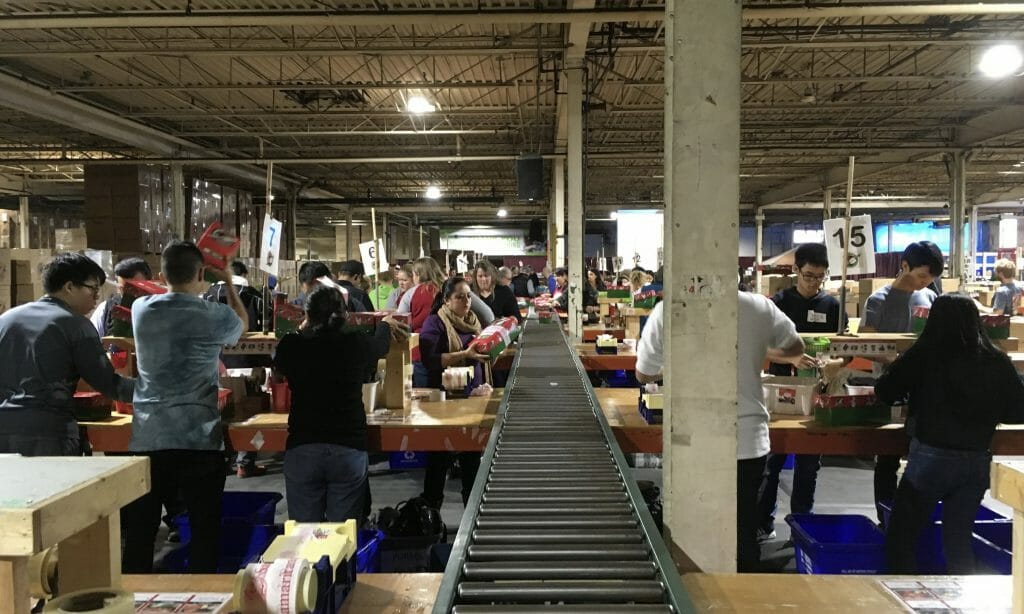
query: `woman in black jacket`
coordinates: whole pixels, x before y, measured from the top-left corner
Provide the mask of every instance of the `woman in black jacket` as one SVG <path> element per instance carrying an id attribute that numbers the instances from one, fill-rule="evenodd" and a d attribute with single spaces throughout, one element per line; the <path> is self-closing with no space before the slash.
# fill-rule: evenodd
<path id="1" fill-rule="evenodd" d="M 1024 385 L 1007 355 L 993 346 L 983 330 L 976 306 L 966 295 L 945 294 L 934 300 L 922 337 L 900 357 L 878 381 L 875 388 L 876 396 L 887 405 L 908 398 L 909 408 L 906 429 L 912 438 L 906 469 L 899 484 L 886 538 L 886 553 L 890 573 L 917 573 L 915 546 L 937 503 L 942 500 L 942 541 L 949 574 L 968 574 L 974 572 L 974 557 L 971 543 L 974 518 L 989 483 L 990 445 L 997 423 L 1024 423 Z"/>
<path id="2" fill-rule="evenodd" d="M 472 273 L 471 286 L 472 291 L 484 301 L 492 311 L 495 318 L 506 317 L 515 317 L 521 324 L 522 320 L 517 301 L 510 288 L 497 283 L 498 273 L 493 264 L 487 260 L 481 260 L 475 263 Z"/>

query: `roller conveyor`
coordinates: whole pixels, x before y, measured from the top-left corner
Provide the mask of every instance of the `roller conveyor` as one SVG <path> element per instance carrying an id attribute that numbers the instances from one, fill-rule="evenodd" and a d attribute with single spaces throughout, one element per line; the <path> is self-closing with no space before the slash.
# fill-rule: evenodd
<path id="1" fill-rule="evenodd" d="M 694 611 L 662 539 L 602 413 L 580 361 L 558 326 L 528 319 L 481 466 L 449 560 L 433 612 L 449 614 L 542 612 L 577 613 L 688 613 Z"/>

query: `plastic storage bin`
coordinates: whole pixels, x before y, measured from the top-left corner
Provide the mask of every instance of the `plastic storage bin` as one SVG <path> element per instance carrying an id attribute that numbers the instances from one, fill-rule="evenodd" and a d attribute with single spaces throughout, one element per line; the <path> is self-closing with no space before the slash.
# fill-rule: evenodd
<path id="1" fill-rule="evenodd" d="M 369 530 L 360 530 L 357 537 L 356 568 L 356 573 L 377 573 L 380 569 L 380 545 L 384 537 L 384 532 L 377 529 L 371 529 Z"/>
<path id="2" fill-rule="evenodd" d="M 426 452 L 404 451 L 406 452 L 392 452 L 390 455 L 389 465 L 392 470 L 403 469 L 416 469 L 426 467 Z"/>
<path id="3" fill-rule="evenodd" d="M 841 515 L 791 514 L 786 517 L 786 522 L 791 526 L 798 573 L 813 574 L 879 574 L 884 572 L 885 565 L 884 542 L 885 536 L 869 518 L 858 515 Z"/>

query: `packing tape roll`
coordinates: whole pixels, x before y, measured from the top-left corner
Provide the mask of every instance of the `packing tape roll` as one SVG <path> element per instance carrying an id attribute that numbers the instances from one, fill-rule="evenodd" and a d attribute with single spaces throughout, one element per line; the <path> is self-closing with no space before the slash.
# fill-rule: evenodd
<path id="1" fill-rule="evenodd" d="M 48 602 L 43 610 L 44 614 L 134 614 L 134 594 L 116 589 L 110 588 L 93 588 L 66 594 Z"/>
<path id="2" fill-rule="evenodd" d="M 316 574 L 309 563 L 303 559 L 277 559 L 271 562 L 250 564 L 236 574 L 233 605 L 236 610 L 248 614 L 297 614 L 313 610 L 316 604 L 318 582 Z"/>

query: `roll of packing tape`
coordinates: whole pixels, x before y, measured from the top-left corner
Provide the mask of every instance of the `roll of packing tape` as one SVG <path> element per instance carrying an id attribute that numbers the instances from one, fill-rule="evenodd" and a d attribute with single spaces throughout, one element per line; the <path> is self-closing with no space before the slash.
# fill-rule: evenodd
<path id="1" fill-rule="evenodd" d="M 44 614 L 134 614 L 134 594 L 111 588 L 93 588 L 62 595 L 47 603 L 43 610 Z"/>
<path id="2" fill-rule="evenodd" d="M 235 582 L 233 607 L 238 611 L 247 614 L 297 614 L 313 610 L 316 604 L 318 585 L 317 577 L 311 565 L 304 559 L 277 559 L 271 562 L 251 564 L 237 573 Z"/>
<path id="3" fill-rule="evenodd" d="M 30 557 L 28 565 L 30 595 L 37 599 L 48 599 L 56 591 L 55 580 L 57 560 L 57 552 L 56 547 L 52 547 Z"/>

